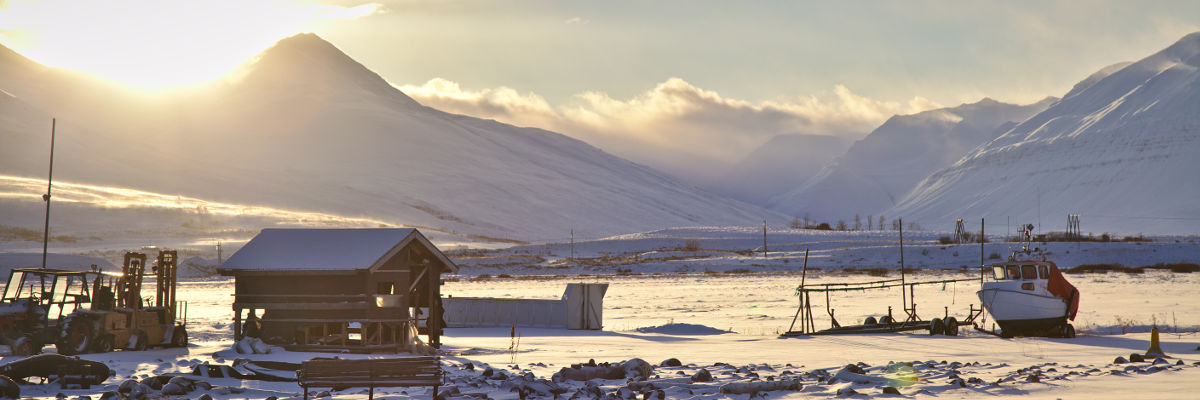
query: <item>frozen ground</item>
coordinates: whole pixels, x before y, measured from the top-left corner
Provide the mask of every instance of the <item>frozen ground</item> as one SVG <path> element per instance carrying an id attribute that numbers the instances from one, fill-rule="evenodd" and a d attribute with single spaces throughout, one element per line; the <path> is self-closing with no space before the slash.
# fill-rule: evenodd
<path id="1" fill-rule="evenodd" d="M 749 398 L 749 394 L 720 394 L 721 385 L 758 380 L 798 380 L 803 389 L 768 392 L 767 398 L 832 397 L 849 388 L 869 397 L 884 397 L 883 386 L 896 386 L 904 398 L 972 398 L 984 395 L 1079 398 L 1119 398 L 1134 395 L 1147 398 L 1192 398 L 1200 383 L 1199 353 L 1200 310 L 1195 307 L 1200 274 L 1172 274 L 1163 272 L 1074 275 L 1069 277 L 1084 295 L 1077 324 L 1082 334 L 1076 339 L 1000 338 L 974 333 L 951 337 L 910 334 L 838 336 L 780 339 L 795 312 L 798 273 L 701 273 L 591 277 L 487 279 L 447 281 L 446 295 L 556 298 L 569 281 L 600 281 L 612 283 L 605 300 L 604 331 L 575 331 L 519 328 L 516 348 L 507 328 L 449 329 L 443 343 L 450 376 L 463 393 L 485 393 L 493 398 L 519 398 L 513 387 L 538 386 L 520 375 L 525 372 L 546 380 L 561 368 L 593 359 L 601 363 L 641 358 L 655 365 L 671 357 L 683 361 L 679 367 L 656 367 L 649 381 L 671 398 Z M 187 370 L 201 362 L 230 364 L 239 355 L 229 352 L 232 282 L 222 279 L 181 283 L 180 298 L 189 301 L 192 346 L 188 348 L 86 355 L 90 359 L 107 362 L 117 374 L 105 386 L 88 390 L 61 390 L 51 385 L 22 385 L 24 395 L 49 398 L 57 394 L 98 396 L 126 379 Z M 897 292 L 877 292 L 840 295 L 832 305 L 843 324 L 886 312 L 886 305 L 900 306 Z M 976 288 L 964 283 L 917 292 L 917 301 L 927 318 L 941 313 L 944 305 L 952 315 L 964 314 Z M 294 383 L 215 379 L 214 398 L 255 398 L 296 396 L 300 389 Z M 1149 363 L 1111 364 L 1116 357 L 1144 351 L 1148 345 L 1147 327 L 1156 320 L 1163 331 L 1163 349 L 1172 356 L 1168 365 Z M 814 284 L 876 278 L 822 270 L 807 277 Z M 428 397 L 428 388 L 386 388 L 376 392 L 383 398 Z M 296 361 L 312 357 L 315 353 L 276 353 L 249 358 Z M 564 399 L 589 389 L 582 382 L 560 382 Z M 968 275 L 955 272 L 920 272 L 913 279 L 937 279 Z M 627 386 L 624 379 L 596 381 L 605 393 Z M 333 392 L 335 398 L 366 398 L 365 389 Z M 489 365 L 509 378 L 485 380 L 480 375 Z M 714 382 L 690 382 L 699 369 L 709 370 Z M 841 371 L 846 364 L 864 363 L 860 376 Z M 829 323 L 818 314 L 817 327 Z M 460 368 L 468 363 L 475 367 L 473 371 Z M 1028 382 L 1034 374 L 1041 382 Z M 842 379 L 827 380 L 841 373 Z"/>
<path id="2" fill-rule="evenodd" d="M 451 251 L 464 273 L 446 277 L 444 295 L 558 299 L 568 282 L 609 282 L 602 332 L 518 328 L 519 340 L 510 337 L 508 328 L 447 329 L 443 350 L 452 384 L 465 393 L 483 393 L 493 398 L 520 398 L 513 388 L 543 388 L 558 369 L 589 361 L 616 363 L 638 357 L 654 365 L 672 357 L 683 361 L 679 367 L 656 367 L 648 381 L 668 398 L 750 398 L 749 394 L 720 393 L 720 387 L 731 383 L 797 381 L 803 389 L 767 392 L 767 398 L 831 397 L 853 388 L 857 398 L 890 397 L 881 388 L 894 385 L 903 398 L 972 398 L 991 395 L 1042 398 L 1193 398 L 1200 385 L 1200 307 L 1200 275 L 1161 272 L 1067 275 L 1083 294 L 1076 325 L 1081 335 L 1076 339 L 1000 338 L 970 331 L 957 338 L 916 333 L 780 339 L 796 312 L 796 291 L 805 249 L 810 249 L 808 283 L 815 284 L 898 278 L 899 254 L 895 232 L 827 232 L 769 229 L 767 257 L 762 257 L 762 229 L 748 228 L 679 228 L 587 241 L 522 246 L 498 250 Z M 49 398 L 59 394 L 96 396 L 127 379 L 188 370 L 200 363 L 232 364 L 237 357 L 298 362 L 322 353 L 282 353 L 247 356 L 230 352 L 232 281 L 220 278 L 182 282 L 178 297 L 189 302 L 190 348 L 87 355 L 83 357 L 108 363 L 117 374 L 105 386 L 88 390 L 59 390 L 56 386 L 24 385 L 25 396 Z M 1148 243 L 1049 243 L 1050 258 L 1064 267 L 1099 262 L 1132 265 L 1200 261 L 1197 236 L 1156 236 Z M 979 255 L 979 245 L 940 245 L 936 240 L 948 232 L 905 232 L 905 264 L 918 270 L 907 278 L 923 280 L 978 277 Z M 974 281 L 917 288 L 918 313 L 926 319 L 948 313 L 961 318 L 976 300 Z M 842 293 L 830 303 L 840 323 L 850 324 L 900 308 L 899 292 L 894 290 Z M 217 379 L 208 394 L 216 398 L 295 397 L 301 391 L 295 384 Z M 1111 364 L 1116 358 L 1147 350 L 1150 327 L 1156 324 L 1163 330 L 1162 340 L 1170 365 L 1147 363 Z M 552 383 L 565 391 L 561 398 L 649 387 L 618 380 Z M 375 393 L 383 398 L 429 397 L 428 388 L 384 388 Z M 823 298 L 813 298 L 817 328 L 828 327 Z M 1010 244 L 988 243 L 984 256 L 1007 254 Z M 365 388 L 332 392 L 336 398 L 366 398 Z M 488 367 L 505 372 L 505 379 L 485 379 L 480 375 Z M 703 368 L 714 376 L 711 382 L 690 381 Z M 868 268 L 885 268 L 887 276 L 869 276 Z M 842 368 L 860 362 L 862 370 Z"/>

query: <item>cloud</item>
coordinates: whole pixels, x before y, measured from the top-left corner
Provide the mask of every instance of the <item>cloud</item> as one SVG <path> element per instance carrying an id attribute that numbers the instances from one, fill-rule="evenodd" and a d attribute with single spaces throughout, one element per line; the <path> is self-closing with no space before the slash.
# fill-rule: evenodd
<path id="1" fill-rule="evenodd" d="M 839 84 L 826 93 L 756 102 L 723 97 L 715 91 L 699 88 L 679 78 L 671 78 L 629 99 L 616 99 L 602 92 L 592 91 L 577 94 L 569 104 L 553 105 L 534 92 L 523 93 L 508 87 L 467 90 L 455 82 L 436 77 L 420 86 L 404 85 L 399 88 L 421 103 L 445 111 L 493 119 L 520 126 L 533 126 L 563 133 L 590 143 L 620 156 L 698 181 L 714 176 L 722 167 L 735 163 L 755 148 L 776 135 L 802 133 L 860 137 L 876 127 L 892 115 L 913 113 L 941 106 L 917 96 L 906 103 L 882 101 L 855 94 L 848 88 Z"/>
<path id="2" fill-rule="evenodd" d="M 574 17 L 564 21 L 565 24 L 585 24 L 589 22 L 589 21 L 580 17 Z"/>

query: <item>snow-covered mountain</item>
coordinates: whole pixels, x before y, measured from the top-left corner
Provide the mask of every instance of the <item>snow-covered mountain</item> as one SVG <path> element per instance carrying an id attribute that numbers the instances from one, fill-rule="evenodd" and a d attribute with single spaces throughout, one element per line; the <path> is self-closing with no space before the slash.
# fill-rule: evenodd
<path id="1" fill-rule="evenodd" d="M 874 215 L 893 206 L 929 174 L 953 163 L 969 150 L 994 138 L 1016 122 L 1021 121 L 1042 110 L 1057 99 L 1049 98 L 1030 105 L 1013 105 L 986 98 L 979 102 L 907 115 L 894 116 L 861 140 L 855 143 L 842 155 L 806 183 L 771 200 L 768 204 L 770 208 L 795 216 L 807 215 L 820 220 L 848 220 L 855 215 Z"/>
<path id="2" fill-rule="evenodd" d="M 21 122 L 0 130 L 7 145 L 0 149 L 0 165 L 7 174 L 41 177 L 44 173 L 50 114 L 59 117 L 55 180 L 103 184 L 232 203 L 261 205 L 375 219 L 403 225 L 432 227 L 461 234 L 523 240 L 540 240 L 565 237 L 571 229 L 584 237 L 641 231 L 671 226 L 756 224 L 765 219 L 783 224 L 784 215 L 705 192 L 561 134 L 443 112 L 420 105 L 326 41 L 307 33 L 280 41 L 221 80 L 203 88 L 161 99 L 110 91 L 95 92 L 100 85 L 78 86 L 94 93 L 42 93 L 47 90 L 69 92 L 77 87 L 63 84 L 62 72 L 33 64 L 9 51 L 1 59 L 0 72 L 21 69 L 22 77 L 0 77 L 0 120 Z M 55 98 L 107 99 L 103 105 L 80 100 L 60 108 Z M 125 116 L 120 120 L 99 117 L 110 112 Z"/>
<path id="3" fill-rule="evenodd" d="M 1020 223 L 1033 223 L 1040 213 L 1046 229 L 1062 230 L 1068 213 L 1080 214 L 1083 231 L 1133 233 L 1195 233 L 1200 217 L 1200 116 L 1200 31 L 1186 36 L 1168 48 L 1134 63 L 1106 68 L 1077 85 L 1063 99 L 971 153 L 953 165 L 929 176 L 906 198 L 888 213 L 926 220 L 946 220 L 959 217 L 986 217 L 994 221 L 1014 217 Z"/>
<path id="4" fill-rule="evenodd" d="M 847 150 L 852 141 L 846 138 L 827 135 L 799 134 L 787 134 L 775 136 L 757 148 L 715 180 L 711 187 L 727 196 L 754 204 L 765 204 L 772 198 L 802 185 L 821 170 L 825 165 Z"/>

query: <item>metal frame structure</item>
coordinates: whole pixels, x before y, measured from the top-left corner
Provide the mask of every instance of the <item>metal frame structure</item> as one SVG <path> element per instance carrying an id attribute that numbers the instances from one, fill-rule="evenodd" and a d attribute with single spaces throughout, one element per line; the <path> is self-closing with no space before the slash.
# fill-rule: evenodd
<path id="1" fill-rule="evenodd" d="M 949 279 L 927 281 L 909 282 L 905 270 L 903 246 L 903 225 L 901 220 L 900 225 L 900 278 L 863 282 L 818 284 L 811 287 L 807 285 L 806 278 L 808 251 L 806 249 L 801 284 L 796 289 L 795 293 L 799 299 L 798 309 L 788 330 L 781 336 L 788 337 L 815 335 L 868 333 L 882 333 L 924 330 L 929 330 L 931 334 L 940 333 L 938 326 L 951 318 L 948 307 L 944 307 L 943 317 L 924 320 L 918 315 L 915 297 L 915 287 L 920 286 L 964 282 L 982 282 L 984 278 L 982 271 L 979 278 Z M 831 305 L 831 292 L 863 291 L 892 288 L 901 287 L 904 319 L 899 321 L 894 318 L 892 306 L 888 306 L 888 314 L 880 321 L 873 321 L 872 317 L 860 325 L 841 325 L 834 316 L 835 310 Z M 811 298 L 812 293 L 825 294 L 825 311 L 830 319 L 830 328 L 822 330 L 817 329 L 814 322 Z M 967 316 L 961 321 L 955 320 L 956 324 L 977 326 L 974 321 L 983 315 L 983 307 L 976 308 L 970 303 Z M 982 252 L 984 242 L 981 238 L 981 265 L 983 265 Z M 796 321 L 800 321 L 800 329 L 796 330 Z M 980 237 L 983 237 L 982 219 Z"/>

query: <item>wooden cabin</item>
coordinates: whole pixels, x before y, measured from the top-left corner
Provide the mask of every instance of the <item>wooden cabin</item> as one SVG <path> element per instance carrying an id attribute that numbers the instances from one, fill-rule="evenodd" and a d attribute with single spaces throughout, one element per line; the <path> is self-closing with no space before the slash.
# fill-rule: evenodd
<path id="1" fill-rule="evenodd" d="M 440 291 L 442 273 L 457 272 L 458 267 L 416 229 L 390 229 L 264 229 L 218 268 L 219 274 L 235 277 L 234 322 L 235 340 L 250 336 L 294 350 L 321 350 L 367 352 L 411 352 L 418 339 L 418 326 L 428 334 L 428 344 L 438 347 L 443 324 Z"/>

